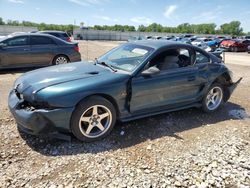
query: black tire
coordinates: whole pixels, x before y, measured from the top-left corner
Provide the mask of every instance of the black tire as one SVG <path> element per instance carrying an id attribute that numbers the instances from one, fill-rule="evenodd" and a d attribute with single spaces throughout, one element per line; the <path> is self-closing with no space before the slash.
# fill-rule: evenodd
<path id="1" fill-rule="evenodd" d="M 58 55 L 56 56 L 55 56 L 52 63 L 54 64 L 52 65 L 56 65 L 69 63 L 69 58 L 65 55 Z"/>
<path id="2" fill-rule="evenodd" d="M 210 113 L 215 111 L 219 109 L 222 104 L 223 106 L 224 100 L 224 92 L 225 94 L 223 87 L 220 83 L 216 83 L 212 84 L 204 96 L 202 100 L 202 110 L 207 113 Z M 207 103 L 208 103 L 208 98 L 210 98 L 209 95 L 211 90 L 215 88 L 218 88 L 218 93 L 220 89 L 221 91 L 220 101 L 219 104 L 218 104 L 214 106 L 216 108 L 213 108 L 209 107 Z"/>
<path id="3" fill-rule="evenodd" d="M 112 130 L 116 122 L 116 111 L 112 103 L 104 98 L 99 96 L 93 96 L 88 98 L 87 98 L 80 102 L 75 109 L 71 118 L 71 128 L 72 132 L 76 138 L 82 141 L 87 142 L 91 142 L 99 140 L 107 136 Z M 91 115 L 90 113 L 92 107 L 95 108 L 93 107 L 98 106 L 97 115 L 98 113 L 98 109 L 100 113 L 101 110 L 107 110 L 107 113 L 110 113 L 110 116 L 107 117 L 107 119 L 101 119 L 99 116 L 96 118 L 93 117 L 94 112 L 92 110 L 92 114 Z M 95 123 L 98 121 L 100 122 L 104 120 L 105 121 L 109 121 L 108 125 L 103 131 L 96 125 L 90 125 L 93 123 L 97 124 Z M 91 117 L 89 118 L 91 119 L 92 118 L 92 123 L 87 122 L 83 121 L 80 122 L 80 119 L 84 118 L 88 118 L 90 117 L 84 117 L 83 115 L 87 114 L 88 112 L 90 115 L 86 115 Z M 90 132 L 95 129 L 98 133 L 98 128 L 100 133 L 101 130 L 100 136 L 96 135 L 92 135 L 95 134 Z M 87 136 L 87 131 L 89 126 L 92 126 L 91 130 Z M 103 114 L 99 114 L 100 116 Z"/>

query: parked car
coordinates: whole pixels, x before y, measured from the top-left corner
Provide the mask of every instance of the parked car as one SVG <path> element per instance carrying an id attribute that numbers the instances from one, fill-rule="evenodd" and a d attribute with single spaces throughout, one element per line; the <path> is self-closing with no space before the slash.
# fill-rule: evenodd
<path id="1" fill-rule="evenodd" d="M 23 75 L 15 81 L 14 86 L 9 96 L 9 108 L 17 122 L 19 129 L 30 134 L 38 134 L 54 132 L 71 132 L 80 140 L 88 142 L 103 138 L 109 134 L 114 126 L 117 120 L 124 122 L 140 118 L 182 109 L 194 107 L 201 108 L 206 112 L 214 112 L 224 103 L 229 99 L 231 94 L 241 79 L 236 82 L 233 80 L 232 73 L 220 59 L 209 53 L 197 47 L 190 45 L 177 42 L 163 41 L 154 40 L 150 41 L 144 41 L 126 43 L 108 52 L 96 60 L 95 64 L 87 62 L 80 62 L 44 68 L 29 72 Z"/>
<path id="2" fill-rule="evenodd" d="M 80 61 L 81 57 L 77 43 L 70 43 L 62 40 L 51 35 L 45 34 L 35 34 L 28 33 L 12 36 L 8 36 L 0 39 L 0 69 L 5 68 L 32 67 L 53 65 L 62 64 L 70 62 Z"/>
<path id="3" fill-rule="evenodd" d="M 247 46 L 244 42 L 243 44 L 242 41 L 237 39 L 233 39 L 229 40 L 225 40 L 221 42 L 220 47 L 223 48 L 228 51 L 235 52 L 245 52 L 247 50 Z"/>
<path id="4" fill-rule="evenodd" d="M 52 35 L 68 42 L 71 42 L 71 38 L 70 37 L 66 32 L 60 31 L 53 31 L 50 30 L 46 31 L 39 31 L 39 33 L 48 34 Z"/>
<path id="5" fill-rule="evenodd" d="M 250 53 L 250 47 L 249 45 L 247 49 L 248 53 Z"/>

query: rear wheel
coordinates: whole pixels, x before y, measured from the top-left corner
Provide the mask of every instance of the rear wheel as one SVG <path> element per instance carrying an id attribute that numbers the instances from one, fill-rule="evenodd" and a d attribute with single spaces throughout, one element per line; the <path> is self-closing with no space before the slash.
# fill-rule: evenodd
<path id="1" fill-rule="evenodd" d="M 71 128 L 73 133 L 79 140 L 87 142 L 95 141 L 103 138 L 109 134 L 112 130 L 115 124 L 116 120 L 116 112 L 114 107 L 111 102 L 110 102 L 104 98 L 96 96 L 95 97 L 91 97 L 81 102 L 80 103 L 76 108 L 72 116 L 71 123 Z"/>
<path id="2" fill-rule="evenodd" d="M 55 65 L 66 64 L 69 62 L 68 58 L 64 55 L 59 55 L 55 57 L 53 61 L 54 66 Z"/>
<path id="3" fill-rule="evenodd" d="M 218 83 L 216 83 L 212 85 L 205 96 L 204 97 L 202 101 L 202 107 L 203 111 L 207 112 L 211 112 L 215 111 L 220 107 L 223 102 L 224 94 L 223 87 Z"/>

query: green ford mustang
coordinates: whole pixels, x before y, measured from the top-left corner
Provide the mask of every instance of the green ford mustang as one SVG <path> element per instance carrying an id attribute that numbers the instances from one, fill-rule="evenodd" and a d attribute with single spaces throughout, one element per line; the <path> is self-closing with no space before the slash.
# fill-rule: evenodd
<path id="1" fill-rule="evenodd" d="M 216 110 L 229 99 L 231 94 L 241 79 L 236 82 L 232 81 L 232 73 L 225 65 L 221 59 L 196 47 L 190 45 L 175 42 L 157 41 L 143 41 L 124 44 L 108 52 L 93 62 L 79 62 L 39 69 L 24 74 L 16 80 L 14 87 L 9 96 L 9 107 L 20 129 L 21 130 L 30 134 L 37 134 L 57 132 L 62 133 L 71 132 L 80 140 L 88 142 L 103 138 L 109 134 L 117 121 L 127 121 L 135 119 L 192 107 L 197 107 L 202 109 L 206 112 L 212 112 Z"/>

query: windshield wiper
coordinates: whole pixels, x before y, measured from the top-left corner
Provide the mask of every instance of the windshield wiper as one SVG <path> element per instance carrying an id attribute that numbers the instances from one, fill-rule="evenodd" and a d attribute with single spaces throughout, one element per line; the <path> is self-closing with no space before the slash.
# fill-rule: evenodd
<path id="1" fill-rule="evenodd" d="M 113 66 L 108 64 L 105 62 L 99 62 L 96 58 L 95 63 L 100 64 L 107 67 L 111 69 L 112 71 L 116 72 L 118 71 L 114 68 L 113 67 Z"/>

